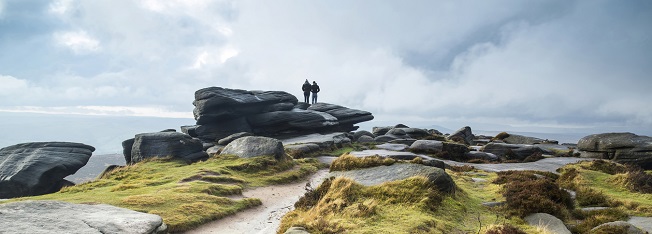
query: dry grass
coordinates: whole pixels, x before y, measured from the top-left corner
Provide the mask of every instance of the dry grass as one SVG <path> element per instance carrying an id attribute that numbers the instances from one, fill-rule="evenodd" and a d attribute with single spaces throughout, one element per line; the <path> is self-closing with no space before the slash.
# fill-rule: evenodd
<path id="1" fill-rule="evenodd" d="M 332 162 L 330 167 L 330 171 L 345 171 L 357 169 L 367 168 L 379 166 L 383 165 L 388 166 L 394 164 L 396 160 L 375 155 L 376 156 L 371 156 L 359 158 L 349 154 L 344 154 L 336 159 Z"/>

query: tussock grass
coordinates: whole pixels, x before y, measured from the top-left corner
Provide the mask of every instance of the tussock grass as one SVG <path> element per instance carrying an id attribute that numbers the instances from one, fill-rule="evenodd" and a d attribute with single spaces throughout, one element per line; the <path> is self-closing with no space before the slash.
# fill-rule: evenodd
<path id="1" fill-rule="evenodd" d="M 496 225 L 489 227 L 485 234 L 527 234 L 527 233 L 519 229 L 518 228 L 508 224 L 504 225 Z"/>
<path id="2" fill-rule="evenodd" d="M 502 194 L 506 200 L 506 211 L 508 214 L 523 217 L 529 214 L 536 213 L 547 213 L 561 218 L 568 217 L 573 207 L 573 202 L 569 194 L 558 186 L 552 178 L 538 174 L 540 172 L 522 171 L 508 171 L 498 173 L 499 177 L 493 182 L 499 184 L 504 184 Z"/>
<path id="3" fill-rule="evenodd" d="M 357 169 L 367 168 L 379 166 L 383 165 L 388 166 L 393 164 L 397 161 L 395 159 L 387 158 L 375 155 L 376 156 L 371 156 L 359 158 L 349 154 L 344 154 L 336 159 L 332 162 L 330 167 L 330 171 L 345 171 Z"/>
<path id="4" fill-rule="evenodd" d="M 167 158 L 158 158 L 150 159 L 131 165 L 114 169 L 97 180 L 65 188 L 54 194 L 9 200 L 4 202 L 23 200 L 58 200 L 76 203 L 95 204 L 103 203 L 138 211 L 160 215 L 172 233 L 191 229 L 203 223 L 230 215 L 247 208 L 261 205 L 260 199 L 254 198 L 231 199 L 225 196 L 242 194 L 243 188 L 291 182 L 315 172 L 322 164 L 313 159 L 277 161 L 268 156 L 244 159 L 228 156 L 214 156 L 205 161 L 191 164 Z"/>
<path id="5" fill-rule="evenodd" d="M 605 210 L 600 210 L 585 212 L 580 211 L 575 214 L 579 221 L 576 225 L 572 226 L 572 231 L 575 233 L 589 233 L 591 229 L 602 224 L 610 222 L 622 220 L 623 221 L 627 220 L 629 216 L 623 210 L 619 209 L 603 209 Z M 615 232 L 618 233 L 627 233 L 625 232 Z"/>

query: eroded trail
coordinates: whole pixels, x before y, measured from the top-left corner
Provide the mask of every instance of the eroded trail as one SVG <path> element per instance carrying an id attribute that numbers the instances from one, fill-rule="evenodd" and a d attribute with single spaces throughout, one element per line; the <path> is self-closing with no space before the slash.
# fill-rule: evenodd
<path id="1" fill-rule="evenodd" d="M 280 224 L 281 218 L 288 212 L 293 209 L 294 204 L 306 191 L 306 186 L 316 187 L 325 177 L 328 173 L 328 169 L 323 169 L 318 171 L 310 177 L 300 181 L 290 184 L 261 187 L 249 190 L 243 191 L 243 197 L 251 197 L 258 198 L 262 201 L 262 205 L 257 207 L 245 210 L 228 217 L 205 224 L 195 229 L 184 233 L 193 234 L 216 233 L 231 233 L 235 234 L 242 233 L 253 233 L 266 234 L 275 233 Z"/>

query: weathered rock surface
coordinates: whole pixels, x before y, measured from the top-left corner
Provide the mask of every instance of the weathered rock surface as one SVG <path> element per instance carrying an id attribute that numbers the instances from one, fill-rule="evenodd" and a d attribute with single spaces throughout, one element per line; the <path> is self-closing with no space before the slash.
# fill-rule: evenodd
<path id="1" fill-rule="evenodd" d="M 374 141 L 377 142 L 384 143 L 382 142 L 387 142 L 398 139 L 394 136 L 390 135 L 382 135 L 374 138 Z"/>
<path id="2" fill-rule="evenodd" d="M 318 144 L 312 143 L 304 143 L 302 144 L 297 144 L 284 146 L 286 152 L 293 158 L 302 158 L 311 153 L 316 152 L 322 149 Z"/>
<path id="3" fill-rule="evenodd" d="M 394 137 L 398 139 L 404 139 L 409 138 L 409 137 L 405 131 L 403 129 L 399 128 L 394 128 L 390 130 L 385 134 L 385 135 Z"/>
<path id="4" fill-rule="evenodd" d="M 379 136 L 384 135 L 390 130 L 395 127 L 389 126 L 385 126 L 387 127 L 374 127 L 372 128 L 372 132 L 375 136 Z"/>
<path id="5" fill-rule="evenodd" d="M 319 145 L 320 148 L 324 149 L 329 148 L 335 146 L 340 147 L 351 142 L 351 140 L 347 137 L 345 133 L 335 132 L 336 133 L 322 134 L 317 133 L 305 135 L 283 139 L 281 140 L 284 146 L 289 145 L 298 144 L 313 143 Z"/>
<path id="6" fill-rule="evenodd" d="M 550 143 L 551 141 L 538 138 L 534 137 L 525 136 L 521 135 L 513 134 L 510 133 L 508 137 L 504 138 L 502 141 L 509 144 L 524 144 L 531 145 L 545 143 Z"/>
<path id="7" fill-rule="evenodd" d="M 535 153 L 540 153 L 542 154 L 547 152 L 536 146 L 530 145 L 526 145 L 510 144 L 492 142 L 482 147 L 481 151 L 484 152 L 491 153 L 497 156 L 502 157 L 511 157 L 507 159 L 514 159 L 521 160 Z"/>
<path id="8" fill-rule="evenodd" d="M 627 222 L 623 221 L 615 221 L 613 222 L 605 223 L 597 226 L 592 229 L 591 228 L 591 232 L 594 232 L 608 226 L 613 226 L 622 227 L 626 228 L 626 232 L 621 234 L 647 234 L 647 232 L 642 230 L 639 228 Z"/>
<path id="9" fill-rule="evenodd" d="M 273 138 L 252 136 L 247 137 L 239 138 L 235 140 L 230 143 L 222 150 L 221 154 L 232 155 L 236 155 L 242 158 L 247 158 L 261 156 L 273 156 L 277 160 L 281 161 L 286 159 L 283 144 L 281 141 Z"/>
<path id="10" fill-rule="evenodd" d="M 376 145 L 376 148 L 381 149 L 383 149 L 395 151 L 404 151 L 408 146 L 404 144 L 400 144 L 384 143 L 385 144 Z"/>
<path id="11" fill-rule="evenodd" d="M 375 135 L 368 131 L 364 130 L 362 130 L 355 132 L 353 135 L 353 141 L 358 141 L 359 138 L 363 136 L 368 136 L 372 138 L 372 140 L 375 136 Z"/>
<path id="12" fill-rule="evenodd" d="M 533 226 L 538 226 L 547 230 L 551 233 L 560 234 L 571 234 L 571 233 L 561 220 L 552 215 L 544 213 L 534 213 L 536 214 L 531 214 L 525 217 L 524 221 Z"/>
<path id="13" fill-rule="evenodd" d="M 646 136 L 641 136 L 631 133 L 604 133 L 602 134 L 596 134 L 587 136 L 579 140 L 578 144 L 578 148 L 581 152 L 581 157 L 607 159 L 615 161 L 619 163 L 635 164 L 647 169 L 652 169 L 652 137 Z"/>
<path id="14" fill-rule="evenodd" d="M 253 136 L 253 134 L 248 132 L 239 132 L 241 133 L 236 133 L 228 136 L 219 140 L 218 143 L 220 145 L 224 145 L 224 146 L 228 144 L 234 140 L 239 138 L 249 136 Z"/>
<path id="15" fill-rule="evenodd" d="M 452 193 L 455 189 L 455 184 L 451 177 L 442 169 L 418 164 L 400 163 L 396 163 L 389 166 L 381 166 L 369 168 L 347 171 L 340 171 L 330 172 L 330 176 L 338 177 L 339 176 L 350 178 L 359 183 L 368 186 L 375 185 L 390 181 L 395 181 L 409 178 L 415 176 L 424 176 L 436 186 L 438 190 L 447 193 Z"/>
<path id="16" fill-rule="evenodd" d="M 652 233 L 652 217 L 646 217 L 632 216 L 627 222 L 649 233 Z"/>
<path id="17" fill-rule="evenodd" d="M 32 143 L 26 143 L 10 146 L 0 149 L 0 199 L 16 197 L 40 195 L 59 191 L 65 182 L 62 178 L 75 173 L 88 162 L 95 148 L 91 146 L 79 143 L 61 142 L 36 142 Z"/>
<path id="18" fill-rule="evenodd" d="M 305 228 L 301 227 L 292 227 L 288 229 L 283 233 L 285 234 L 310 234 Z"/>
<path id="19" fill-rule="evenodd" d="M 373 119 L 373 115 L 368 112 L 326 103 L 318 103 L 308 107 L 304 104 L 299 104 L 296 97 L 288 93 L 279 91 L 251 91 L 211 87 L 196 91 L 194 104 L 195 108 L 193 112 L 198 126 L 193 128 L 188 127 L 184 131 L 207 142 L 214 142 L 237 132 L 248 132 L 262 136 L 284 136 L 301 134 L 322 133 L 341 131 L 347 132 L 357 129 L 354 124 Z"/>
<path id="20" fill-rule="evenodd" d="M 126 158 L 129 157 L 128 163 L 136 163 L 148 158 L 155 157 L 171 157 L 181 159 L 192 162 L 208 158 L 207 153 L 203 151 L 203 144 L 199 139 L 190 137 L 190 136 L 182 133 L 174 132 L 155 132 L 153 133 L 142 133 L 135 136 L 133 144 L 131 147 L 131 156 L 125 155 Z M 124 152 L 127 152 L 128 145 L 123 142 Z"/>
<path id="21" fill-rule="evenodd" d="M 408 136 L 409 138 L 413 138 L 417 139 L 431 135 L 427 130 L 418 128 L 401 128 Z"/>
<path id="22" fill-rule="evenodd" d="M 465 144 L 469 145 L 473 145 L 474 141 L 474 137 L 475 138 L 470 127 L 468 126 L 466 126 L 458 130 L 454 133 L 448 136 L 448 139 L 451 140 L 456 138 L 460 138 L 463 139 Z"/>
<path id="23" fill-rule="evenodd" d="M 360 137 L 355 141 L 361 143 L 365 143 L 374 142 L 374 138 L 373 138 L 369 136 L 365 135 Z"/>
<path id="24" fill-rule="evenodd" d="M 413 152 L 424 153 L 428 153 L 432 154 L 441 152 L 443 149 L 443 142 L 434 140 L 416 140 L 409 148 L 409 150 Z"/>
<path id="25" fill-rule="evenodd" d="M 2 228 L 2 233 L 31 233 L 35 234 L 42 233 L 59 233 L 82 234 L 92 233 L 103 234 L 142 234 L 165 233 L 167 228 L 161 217 L 156 215 L 138 212 L 126 209 L 103 204 L 97 205 L 75 204 L 58 201 L 26 201 L 4 204 L 0 205 L 0 213 L 2 217 L 0 220 L 0 225 Z"/>
<path id="26" fill-rule="evenodd" d="M 495 155 L 491 153 L 475 151 L 470 151 L 466 153 L 465 156 L 468 160 L 475 159 L 485 160 L 490 161 L 496 161 L 499 159 L 498 156 Z"/>

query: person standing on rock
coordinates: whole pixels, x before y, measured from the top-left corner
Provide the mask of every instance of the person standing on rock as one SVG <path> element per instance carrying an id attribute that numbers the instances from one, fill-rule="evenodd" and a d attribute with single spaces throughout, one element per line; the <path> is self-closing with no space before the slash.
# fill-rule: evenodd
<path id="1" fill-rule="evenodd" d="M 309 103 L 310 92 L 311 90 L 311 86 L 308 80 L 306 79 L 302 87 L 302 89 L 304 93 L 304 101 L 305 103 Z"/>
<path id="2" fill-rule="evenodd" d="M 317 101 L 318 96 L 317 94 L 320 90 L 320 89 L 316 82 L 314 80 L 313 83 L 311 87 L 312 97 L 312 104 L 315 104 Z"/>

